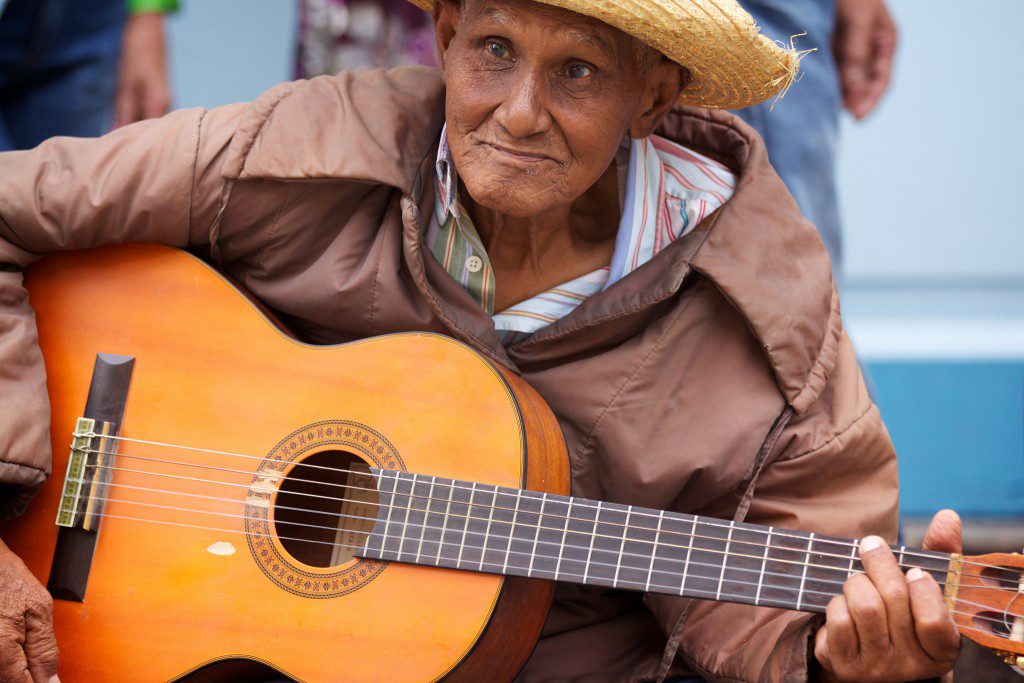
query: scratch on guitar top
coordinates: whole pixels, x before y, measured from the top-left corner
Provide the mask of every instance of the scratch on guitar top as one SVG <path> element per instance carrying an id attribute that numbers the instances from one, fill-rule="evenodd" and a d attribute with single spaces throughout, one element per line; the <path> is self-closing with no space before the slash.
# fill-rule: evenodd
<path id="1" fill-rule="evenodd" d="M 223 556 L 229 556 L 235 554 L 236 550 L 233 544 L 229 542 L 220 541 L 212 544 L 207 548 L 207 551 L 214 555 Z"/>

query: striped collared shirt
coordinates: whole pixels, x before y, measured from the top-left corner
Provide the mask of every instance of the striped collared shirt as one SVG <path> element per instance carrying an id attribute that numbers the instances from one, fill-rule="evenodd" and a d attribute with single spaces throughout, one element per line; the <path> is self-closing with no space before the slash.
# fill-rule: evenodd
<path id="1" fill-rule="evenodd" d="M 695 228 L 701 220 L 725 203 L 732 195 L 736 181 L 734 174 L 721 164 L 664 138 L 631 139 L 622 213 L 611 263 L 607 266 L 553 288 L 500 312 L 494 313 L 494 275 L 485 249 L 470 216 L 459 203 L 457 176 L 444 130 L 441 135 L 435 169 L 436 175 L 435 210 L 427 231 L 427 244 L 438 261 L 453 278 L 460 283 L 493 319 L 497 331 L 506 345 L 515 343 L 569 314 L 589 297 L 605 289 L 648 261 L 666 246 Z"/>

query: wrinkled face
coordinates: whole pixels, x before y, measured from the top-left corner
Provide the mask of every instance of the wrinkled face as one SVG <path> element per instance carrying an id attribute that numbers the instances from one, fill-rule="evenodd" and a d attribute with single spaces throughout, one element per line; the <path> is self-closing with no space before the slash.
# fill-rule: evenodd
<path id="1" fill-rule="evenodd" d="M 682 85 L 680 67 L 668 66 L 667 60 L 646 60 L 638 43 L 625 34 L 597 20 L 572 12 L 524 0 L 462 0 L 442 0 L 434 12 L 447 88 L 446 113 L 449 143 L 460 179 L 474 201 L 497 212 L 522 217 L 536 216 L 573 202 L 597 181 L 612 161 L 623 135 L 629 132 L 639 138 L 649 134 L 672 105 Z"/>

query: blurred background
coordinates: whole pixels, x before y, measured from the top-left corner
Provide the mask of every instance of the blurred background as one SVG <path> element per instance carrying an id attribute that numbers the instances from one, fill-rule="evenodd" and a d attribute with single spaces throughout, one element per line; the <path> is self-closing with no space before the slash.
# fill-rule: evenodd
<path id="1" fill-rule="evenodd" d="M 989 0 L 969 6 L 953 0 L 900 0 L 889 5 L 901 33 L 893 82 L 877 110 L 862 123 L 843 116 L 839 160 L 839 185 L 845 258 L 841 289 L 844 315 L 899 453 L 902 479 L 902 513 L 909 542 L 919 541 L 923 522 L 940 507 L 954 507 L 967 517 L 967 542 L 978 548 L 1024 548 L 1024 225 L 1020 165 L 1024 152 L 1024 128 L 1017 122 L 1024 109 L 1024 89 L 1017 87 L 1024 62 L 1024 45 L 1017 28 L 1024 23 L 1024 4 L 1018 0 Z M 169 60 L 176 106 L 210 106 L 249 99 L 295 73 L 295 32 L 299 21 L 297 4 L 283 0 L 205 0 L 188 2 L 169 21 Z M 775 114 L 795 104 L 788 98 L 776 104 Z"/>

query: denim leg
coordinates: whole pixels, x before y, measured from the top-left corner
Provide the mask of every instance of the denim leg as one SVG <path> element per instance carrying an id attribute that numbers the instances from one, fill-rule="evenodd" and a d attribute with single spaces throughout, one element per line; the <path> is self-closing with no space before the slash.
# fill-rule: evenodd
<path id="1" fill-rule="evenodd" d="M 832 259 L 834 271 L 839 273 L 842 263 L 842 242 L 836 183 L 836 157 L 841 100 L 838 76 L 830 45 L 835 23 L 835 0 L 739 0 L 745 9 L 753 15 L 765 35 L 788 45 L 791 36 L 807 31 L 807 35 L 797 39 L 797 50 L 817 48 L 801 61 L 801 78 L 772 109 L 772 101 L 736 112 L 756 129 L 765 140 L 771 162 L 791 192 L 804 215 L 817 226 Z"/>
<path id="2" fill-rule="evenodd" d="M 2 114 L 2 110 L 0 110 L 0 152 L 10 151 L 14 149 L 14 145 L 7 131 Z"/>
<path id="3" fill-rule="evenodd" d="M 22 149 L 31 148 L 53 135 L 98 136 L 109 130 L 112 120 L 118 62 L 126 13 L 124 0 L 12 0 L 0 22 L 0 56 L 0 111 L 13 147 Z"/>

